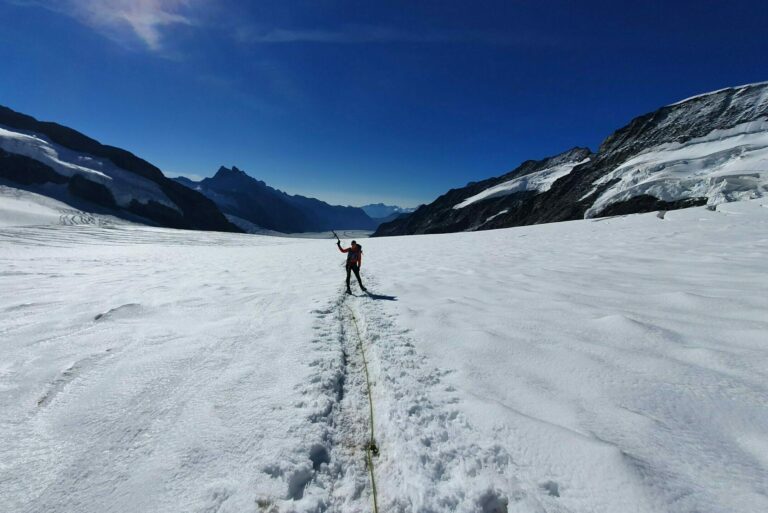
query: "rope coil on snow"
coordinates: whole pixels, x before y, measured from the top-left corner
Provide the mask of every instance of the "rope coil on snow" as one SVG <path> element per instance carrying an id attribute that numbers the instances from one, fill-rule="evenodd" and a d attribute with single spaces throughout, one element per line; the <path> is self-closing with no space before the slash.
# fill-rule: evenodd
<path id="1" fill-rule="evenodd" d="M 379 452 L 378 448 L 375 442 L 374 421 L 374 413 L 371 389 L 371 383 L 365 355 L 364 346 L 357 319 L 353 309 L 347 303 L 346 305 L 351 315 L 357 336 L 358 344 L 364 367 L 369 404 L 370 426 L 370 437 L 369 442 L 366 447 L 366 458 L 369 470 L 371 483 L 374 513 L 378 513 L 377 494 L 373 460 L 373 456 L 378 456 Z"/>

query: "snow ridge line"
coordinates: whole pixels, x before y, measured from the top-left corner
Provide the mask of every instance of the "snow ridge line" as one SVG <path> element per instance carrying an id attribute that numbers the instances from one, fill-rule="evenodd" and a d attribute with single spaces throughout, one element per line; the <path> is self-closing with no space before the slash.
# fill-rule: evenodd
<path id="1" fill-rule="evenodd" d="M 374 420 L 374 412 L 370 377 L 363 343 L 363 339 L 360 333 L 359 325 L 354 311 L 347 302 L 345 305 L 349 311 L 354 325 L 358 341 L 358 347 L 360 351 L 366 380 L 370 420 L 369 418 L 370 434 L 369 442 L 366 447 L 366 457 L 370 475 L 374 513 L 378 513 L 378 507 L 377 492 L 375 480 L 375 470 L 373 460 L 373 456 L 378 456 L 379 451 L 375 441 Z"/>

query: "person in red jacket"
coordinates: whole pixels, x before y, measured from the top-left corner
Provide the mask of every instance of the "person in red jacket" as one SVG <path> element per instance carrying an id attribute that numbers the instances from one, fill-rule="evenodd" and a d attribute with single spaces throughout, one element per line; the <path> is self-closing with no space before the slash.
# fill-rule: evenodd
<path id="1" fill-rule="evenodd" d="M 347 254 L 346 269 L 346 279 L 347 293 L 351 294 L 350 284 L 351 272 L 354 272 L 361 289 L 365 292 L 367 290 L 362 283 L 360 275 L 360 269 L 362 262 L 362 246 L 357 244 L 353 239 L 350 247 L 345 249 L 341 247 L 340 240 L 337 240 L 337 245 L 340 251 Z"/>

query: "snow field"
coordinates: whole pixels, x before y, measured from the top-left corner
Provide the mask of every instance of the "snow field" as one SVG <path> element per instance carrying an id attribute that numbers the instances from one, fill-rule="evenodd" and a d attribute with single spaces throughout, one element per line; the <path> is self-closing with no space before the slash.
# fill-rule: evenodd
<path id="1" fill-rule="evenodd" d="M 114 223 L 63 225 L 59 205 L 43 205 L 39 196 L 0 196 L 0 336 L 0 496 L 6 510 L 16 512 L 193 511 L 244 512 L 371 512 L 372 500 L 365 450 L 370 434 L 368 393 L 359 345 L 363 345 L 370 375 L 378 456 L 373 460 L 381 512 L 761 512 L 768 509 L 768 354 L 766 348 L 768 210 L 760 200 L 670 212 L 662 220 L 652 214 L 463 234 L 368 239 L 362 276 L 375 296 L 344 296 L 342 258 L 332 241 L 169 230 Z M 38 205 L 34 219 L 10 218 L 21 200 Z"/>
<path id="2" fill-rule="evenodd" d="M 306 357 L 314 332 L 309 314 L 319 291 L 301 281 L 314 275 L 309 265 L 302 266 L 301 276 L 288 274 L 280 255 L 266 263 L 256 256 L 266 254 L 240 237 L 225 258 L 216 245 L 197 246 L 180 232 L 175 244 L 103 245 L 57 239 L 53 247 L 39 245 L 40 233 L 29 241 L 3 242 L 2 340 L 4 356 L 0 379 L 4 415 L 0 427 L 3 437 L 0 495 L 9 511 L 252 511 L 258 501 L 289 501 L 293 511 L 315 511 L 326 496 L 320 475 L 313 485 L 302 489 L 303 472 L 312 467 L 312 448 L 322 440 L 322 429 L 308 420 L 315 408 L 302 394 L 312 370 Z M 329 289 L 339 282 L 321 275 L 316 283 Z M 282 253 L 278 239 L 266 239 L 276 252 Z M 295 317 L 289 313 L 295 308 L 305 313 Z M 167 231 L 167 241 L 178 233 Z"/>
<path id="3" fill-rule="evenodd" d="M 128 224 L 128 222 L 109 216 L 98 216 L 72 208 L 71 206 L 55 199 L 0 184 L 0 227 L 41 226 L 73 225 L 86 224 L 99 224 L 104 225 L 116 223 Z"/>
<path id="4" fill-rule="evenodd" d="M 388 290 L 397 291 L 400 301 L 383 306 L 418 343 L 417 348 L 436 368 L 456 370 L 442 378 L 458 398 L 457 409 L 475 426 L 475 439 L 498 443 L 508 453 L 523 492 L 534 498 L 536 489 L 558 491 L 550 504 L 539 498 L 541 511 L 663 511 L 756 512 L 768 509 L 766 446 L 768 439 L 768 351 L 768 302 L 765 263 L 768 252 L 768 209 L 759 201 L 723 204 L 714 213 L 702 208 L 668 212 L 664 221 L 652 214 L 473 233 L 368 240 L 369 272 L 389 278 Z"/>

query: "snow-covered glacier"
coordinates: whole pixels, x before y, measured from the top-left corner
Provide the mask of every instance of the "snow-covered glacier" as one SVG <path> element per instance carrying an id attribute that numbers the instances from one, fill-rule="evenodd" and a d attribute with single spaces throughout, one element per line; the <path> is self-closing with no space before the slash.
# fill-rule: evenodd
<path id="1" fill-rule="evenodd" d="M 8 512 L 185 512 L 370 512 L 373 498 L 365 451 L 372 415 L 379 455 L 373 458 L 380 512 L 763 512 L 768 510 L 768 316 L 768 203 L 761 199 L 670 212 L 568 222 L 482 232 L 366 240 L 363 276 L 374 295 L 343 295 L 341 260 L 333 240 L 312 240 L 150 228 L 84 212 L 25 191 L 0 186 L 0 504 Z M 361 347 L 366 354 L 373 408 L 369 406 Z"/>

